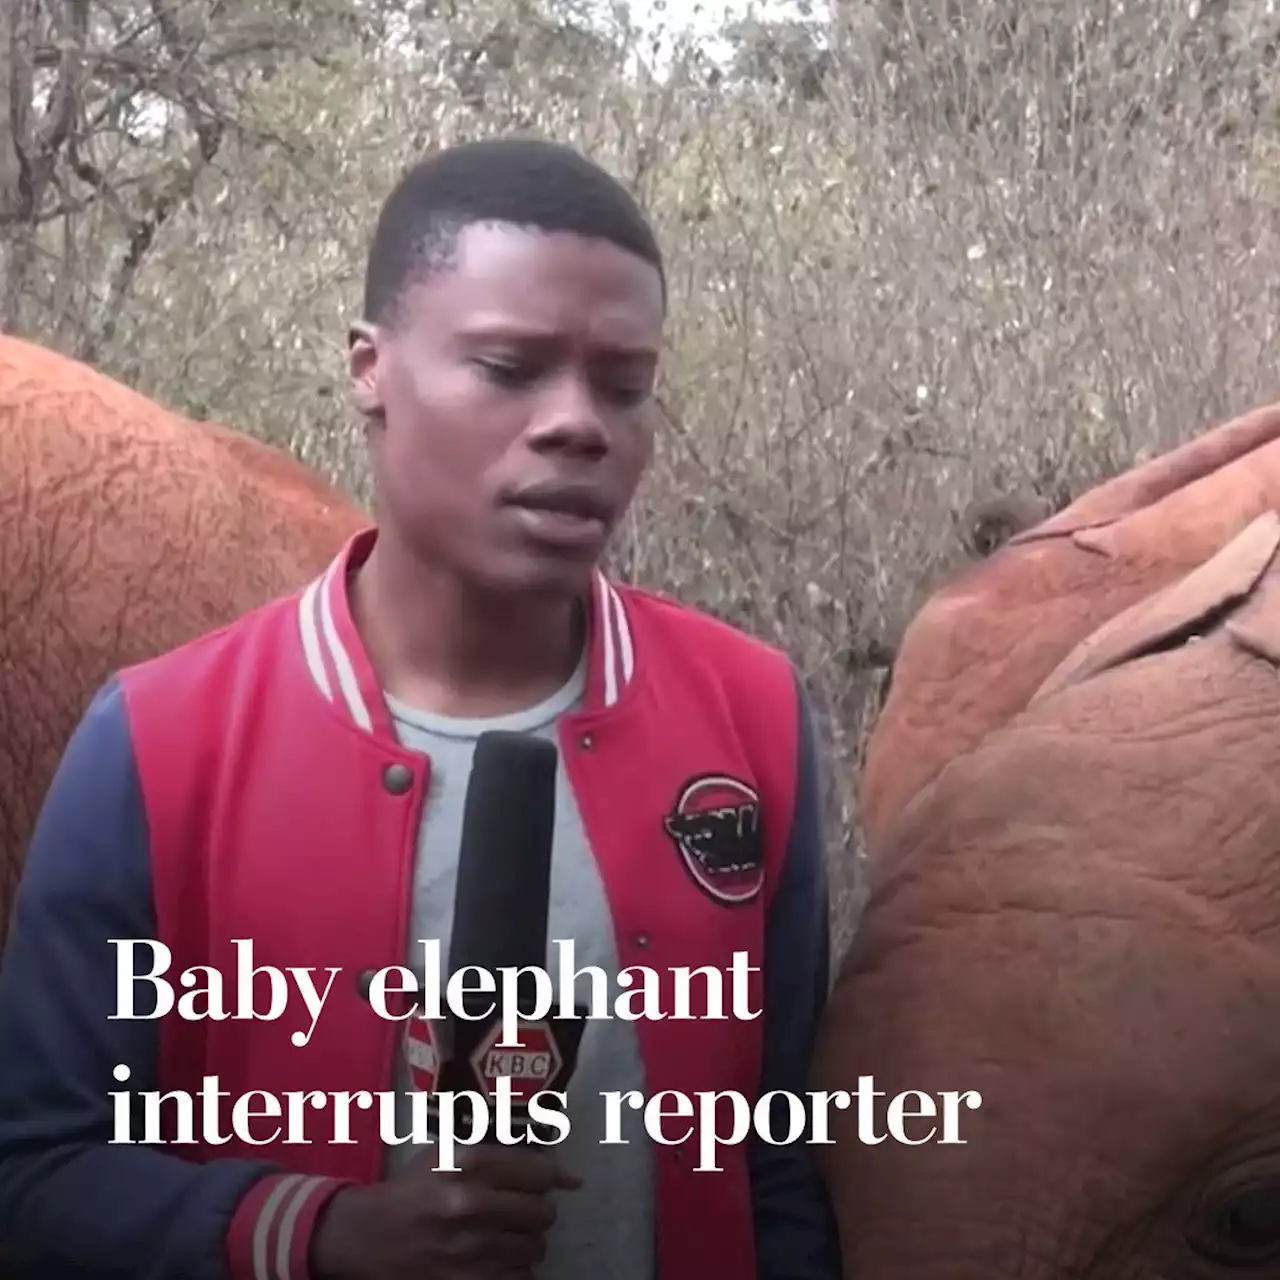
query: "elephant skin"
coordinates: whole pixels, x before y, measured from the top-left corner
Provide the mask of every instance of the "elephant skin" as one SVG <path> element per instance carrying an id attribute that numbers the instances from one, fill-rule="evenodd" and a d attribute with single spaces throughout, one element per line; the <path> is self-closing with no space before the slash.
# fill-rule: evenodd
<path id="1" fill-rule="evenodd" d="M 1058 514 L 1023 531 L 928 598 L 905 631 L 893 668 L 891 685 L 868 745 L 860 787 L 860 818 L 867 849 L 873 858 L 884 856 L 892 828 L 914 796 L 950 762 L 1025 707 L 1038 686 L 1077 643 L 1104 622 L 1208 559 L 1262 513 L 1280 505 L 1280 403 L 1253 410 L 1089 491 Z"/>
<path id="2" fill-rule="evenodd" d="M 860 1142 L 854 1111 L 831 1112 L 830 1145 L 819 1149 L 840 1226 L 846 1275 L 861 1280 L 1254 1280 L 1280 1275 L 1280 517 L 1268 511 L 1203 565 L 1109 621 L 1068 655 L 1010 720 L 947 765 L 909 807 L 876 867 L 871 900 L 833 991 L 817 1053 L 815 1089 L 848 1091 L 864 1076 L 886 1094 L 975 1090 L 982 1105 L 962 1114 L 957 1143 Z M 926 1138 L 932 1121 L 916 1120 L 909 1138 Z"/>
<path id="3" fill-rule="evenodd" d="M 369 520 L 349 499 L 291 457 L 225 427 L 182 418 L 77 361 L 0 333 L 0 614 L 4 628 L 0 662 L 0 947 L 4 940 L 10 901 L 36 814 L 63 748 L 93 693 L 115 670 L 167 650 L 303 585 L 325 567 L 347 538 Z"/>

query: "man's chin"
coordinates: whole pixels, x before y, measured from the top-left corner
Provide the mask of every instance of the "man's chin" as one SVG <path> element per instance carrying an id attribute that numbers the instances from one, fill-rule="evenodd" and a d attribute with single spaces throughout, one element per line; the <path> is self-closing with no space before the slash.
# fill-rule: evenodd
<path id="1" fill-rule="evenodd" d="M 551 600 L 579 598 L 589 589 L 597 566 L 597 558 L 559 554 L 532 554 L 525 551 L 518 554 L 504 556 L 478 569 L 475 578 L 484 589 L 508 596 Z"/>

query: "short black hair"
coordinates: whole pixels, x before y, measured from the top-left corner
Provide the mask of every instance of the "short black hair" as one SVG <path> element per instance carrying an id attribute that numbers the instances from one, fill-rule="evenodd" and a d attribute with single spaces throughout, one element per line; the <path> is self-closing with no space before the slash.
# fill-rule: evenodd
<path id="1" fill-rule="evenodd" d="M 607 240 L 652 264 L 661 276 L 665 306 L 666 284 L 663 260 L 654 232 L 634 198 L 613 176 L 571 146 L 540 139 L 516 137 L 483 139 L 448 147 L 417 163 L 403 175 L 382 206 L 367 262 L 364 295 L 364 319 L 371 323 L 390 323 L 406 285 L 422 274 L 449 266 L 459 233 L 473 223 L 504 223 L 550 232 L 567 232 Z"/>

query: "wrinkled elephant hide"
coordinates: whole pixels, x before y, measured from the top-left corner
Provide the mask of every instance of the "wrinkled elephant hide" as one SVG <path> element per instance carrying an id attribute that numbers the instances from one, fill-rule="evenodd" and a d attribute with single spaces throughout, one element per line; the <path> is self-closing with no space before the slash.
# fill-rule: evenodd
<path id="1" fill-rule="evenodd" d="M 306 583 L 368 518 L 345 497 L 292 458 L 227 428 L 180 417 L 78 362 L 6 335 L 0 337 L 0 626 L 0 947 L 4 938 L 13 888 L 36 814 L 63 748 L 93 693 L 116 669 L 165 651 Z"/>

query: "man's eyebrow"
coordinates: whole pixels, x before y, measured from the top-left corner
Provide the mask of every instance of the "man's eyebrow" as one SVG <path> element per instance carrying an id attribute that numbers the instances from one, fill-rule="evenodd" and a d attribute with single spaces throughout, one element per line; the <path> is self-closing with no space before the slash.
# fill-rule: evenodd
<path id="1" fill-rule="evenodd" d="M 553 342 L 563 337 L 554 328 L 509 320 L 494 319 L 490 320 L 475 320 L 459 326 L 456 331 L 458 338 L 468 341 L 480 341 L 498 339 L 531 342 Z"/>
<path id="2" fill-rule="evenodd" d="M 557 329 L 504 319 L 473 321 L 458 327 L 455 332 L 458 340 L 466 344 L 478 344 L 486 342 L 507 342 L 532 346 L 553 347 L 565 342 L 564 334 Z M 623 339 L 596 340 L 593 345 L 604 353 L 622 358 L 653 360 L 658 358 L 659 352 L 656 346 L 646 341 L 627 342 Z"/>

